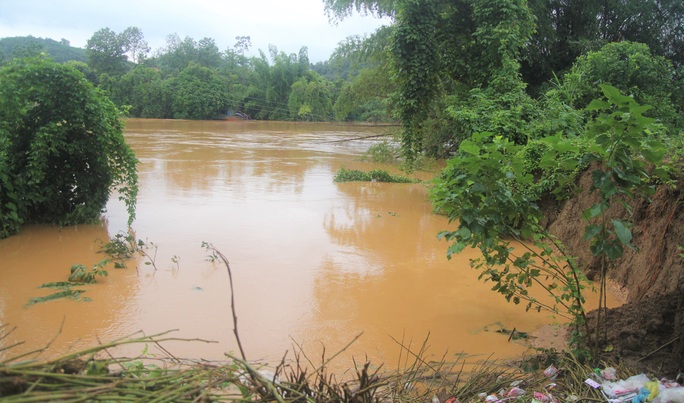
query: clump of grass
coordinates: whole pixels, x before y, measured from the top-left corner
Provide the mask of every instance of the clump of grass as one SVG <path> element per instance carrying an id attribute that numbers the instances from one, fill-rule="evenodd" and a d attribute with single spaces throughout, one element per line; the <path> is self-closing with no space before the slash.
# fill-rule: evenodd
<path id="1" fill-rule="evenodd" d="M 333 181 L 336 182 L 347 182 L 358 181 L 377 182 L 400 183 L 418 183 L 419 180 L 397 175 L 393 175 L 383 170 L 372 170 L 368 172 L 357 170 L 353 170 L 342 167 L 335 173 Z"/>

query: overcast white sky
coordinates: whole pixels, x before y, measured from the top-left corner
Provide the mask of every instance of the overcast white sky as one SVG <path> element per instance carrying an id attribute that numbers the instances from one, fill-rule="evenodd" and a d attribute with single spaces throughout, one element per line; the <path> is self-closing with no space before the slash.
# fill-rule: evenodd
<path id="1" fill-rule="evenodd" d="M 297 53 L 302 46 L 308 47 L 310 62 L 326 61 L 339 42 L 351 35 L 369 34 L 382 25 L 387 25 L 390 21 L 356 14 L 336 24 L 330 22 L 325 14 L 322 0 L 0 0 L 0 38 L 31 35 L 35 37 L 50 38 L 58 41 L 63 38 L 69 40 L 72 46 L 84 47 L 88 39 L 100 28 L 109 28 L 118 34 L 131 25 L 140 28 L 153 51 L 165 46 L 167 35 L 175 33 L 183 40 L 187 35 L 197 41 L 206 37 L 214 39 L 221 52 L 234 45 L 236 36 L 250 36 L 252 45 L 250 54 L 255 55 L 259 48 L 267 53 L 270 44 L 287 53 Z"/>

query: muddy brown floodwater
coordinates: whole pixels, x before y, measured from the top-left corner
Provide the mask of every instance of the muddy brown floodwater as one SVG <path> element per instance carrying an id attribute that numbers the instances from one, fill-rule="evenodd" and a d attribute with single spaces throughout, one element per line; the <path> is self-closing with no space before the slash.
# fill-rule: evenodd
<path id="1" fill-rule="evenodd" d="M 91 301 L 58 300 L 25 307 L 30 298 L 50 293 L 37 287 L 46 282 L 65 281 L 73 264 L 94 265 L 105 257 L 97 253 L 99 242 L 127 229 L 123 204 L 112 199 L 102 224 L 66 228 L 28 226 L 20 234 L 0 241 L 0 323 L 16 329 L 0 340 L 0 346 L 22 345 L 0 352 L 0 359 L 51 345 L 40 357 L 51 357 L 139 332 L 149 335 L 175 329 L 174 337 L 216 341 L 211 343 L 185 341 L 165 343 L 164 347 L 178 357 L 221 360 L 225 352 L 238 351 L 232 332 L 228 276 L 224 266 L 208 261 L 200 243 L 211 242 L 229 258 L 233 274 L 240 336 L 248 359 L 276 363 L 297 343 L 316 361 L 323 345 L 330 356 L 360 334 L 360 338 L 335 361 L 340 368 L 348 367 L 353 357 L 396 369 L 401 351 L 398 340 L 416 350 L 428 336 L 429 356 L 450 359 L 463 352 L 484 357 L 508 357 L 523 353 L 527 348 L 495 330 L 506 328 L 530 332 L 557 321 L 547 314 L 528 313 L 490 291 L 468 264 L 472 251 L 446 259 L 446 243 L 437 240 L 437 233 L 451 227 L 444 217 L 433 215 L 424 184 L 333 183 L 333 174 L 341 167 L 353 169 L 396 168 L 359 161 L 359 157 L 376 139 L 341 141 L 381 133 L 386 129 L 352 126 L 272 122 L 178 121 L 129 119 L 125 135 L 140 160 L 140 192 L 134 229 L 138 237 L 156 245 L 156 270 L 141 257 L 126 269 L 108 268 L 109 276 L 84 289 Z M 145 346 L 129 346 L 121 353 L 138 355 Z M 150 354 L 163 354 L 153 346 L 149 346 Z"/>

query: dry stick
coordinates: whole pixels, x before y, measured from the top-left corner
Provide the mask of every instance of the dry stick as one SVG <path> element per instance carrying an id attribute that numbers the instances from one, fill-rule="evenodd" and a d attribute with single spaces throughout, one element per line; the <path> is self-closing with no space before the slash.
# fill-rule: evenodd
<path id="1" fill-rule="evenodd" d="M 415 360 L 412 365 L 408 368 L 408 372 L 419 372 L 419 368 L 423 365 L 430 369 L 435 373 L 439 371 L 422 358 L 423 354 L 427 351 L 427 344 L 430 334 L 429 332 L 426 338 L 420 348 L 418 353 L 414 353 L 414 352 L 410 350 L 410 344 L 408 347 L 398 342 L 395 338 L 390 335 L 389 337 L 402 348 L 406 350 L 408 360 L 408 355 L 412 355 Z"/>
<path id="2" fill-rule="evenodd" d="M 119 365 L 124 372 L 126 369 L 126 368 L 119 360 L 114 357 L 106 347 L 103 347 L 103 351 L 110 357 L 112 361 Z M 99 345 L 102 345 L 102 343 L 98 335 L 96 335 L 96 339 L 97 339 Z"/>
<path id="3" fill-rule="evenodd" d="M 234 327 L 233 331 L 239 348 L 242 359 L 246 362 L 247 360 L 246 355 L 242 346 L 238 331 L 238 319 L 236 313 L 233 282 L 231 269 L 230 268 L 229 263 L 225 255 L 223 254 L 212 245 L 208 247 L 219 256 L 225 265 L 229 276 L 229 280 L 231 293 L 231 308 Z"/>
<path id="4" fill-rule="evenodd" d="M 62 333 L 65 320 L 65 317 L 63 317 L 60 327 L 54 337 L 43 347 L 39 349 L 33 350 L 17 356 L 11 358 L 1 363 L 5 364 L 5 365 L 13 361 L 15 361 L 21 358 L 33 355 L 37 357 L 44 352 L 49 349 L 52 344 L 59 336 Z M 20 344 L 22 343 L 17 343 Z"/>
<path id="5" fill-rule="evenodd" d="M 144 342 L 155 342 L 174 341 L 197 342 L 197 341 L 207 343 L 217 343 L 216 341 L 206 340 L 197 338 L 191 339 L 186 339 L 169 337 L 161 339 L 156 338 L 178 330 L 176 329 L 159 333 L 151 336 L 147 336 L 137 339 L 119 340 L 105 344 L 101 346 L 94 347 L 60 357 L 48 362 L 48 364 L 53 364 L 62 361 L 66 361 L 92 353 L 96 353 L 105 349 L 121 345 L 141 343 Z"/>
<path id="6" fill-rule="evenodd" d="M 284 401 L 271 381 L 262 375 L 245 360 L 242 360 L 229 354 L 225 354 L 230 358 L 238 362 L 245 368 L 252 378 L 254 385 L 260 384 L 268 390 L 278 402 L 284 403 Z M 287 388 L 290 392 L 297 392 Z M 284 388 L 285 388 L 283 385 L 279 385 Z"/>
<path id="7" fill-rule="evenodd" d="M 675 342 L 678 340 L 679 340 L 680 336 L 677 336 L 668 342 L 663 345 L 659 347 L 653 351 L 642 357 L 637 360 L 637 362 L 639 362 L 649 357 L 662 349 Z"/>
<path id="8" fill-rule="evenodd" d="M 160 344 L 160 343 L 155 340 L 153 340 L 153 342 L 157 347 L 158 348 L 169 357 L 169 358 L 177 363 L 181 363 L 181 360 L 174 355 Z"/>
<path id="9" fill-rule="evenodd" d="M 333 360 L 343 352 L 345 351 L 363 335 L 363 332 L 360 332 L 348 343 L 341 349 L 331 357 L 326 360 L 318 367 L 313 371 L 311 373 L 307 378 L 308 380 L 312 376 L 320 371 L 324 368 Z M 312 361 L 308 358 L 304 351 L 302 346 L 293 339 L 293 341 L 297 346 L 303 354 L 305 359 L 310 363 L 308 364 L 314 365 Z"/>

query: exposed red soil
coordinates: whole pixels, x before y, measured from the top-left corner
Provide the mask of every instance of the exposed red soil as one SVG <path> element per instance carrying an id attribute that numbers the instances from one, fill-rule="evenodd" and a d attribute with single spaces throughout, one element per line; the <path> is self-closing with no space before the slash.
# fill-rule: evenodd
<path id="1" fill-rule="evenodd" d="M 684 320 L 684 270 L 680 247 L 684 246 L 684 217 L 683 213 L 684 187 L 680 180 L 675 187 L 660 187 L 650 201 L 642 200 L 630 204 L 633 212 L 631 218 L 622 205 L 609 210 L 610 217 L 619 217 L 632 221 L 633 242 L 638 250 L 625 249 L 625 254 L 607 274 L 607 278 L 625 292 L 627 301 L 623 306 L 607 311 L 607 332 L 601 338 L 610 351 L 603 357 L 624 363 L 640 372 L 649 373 L 655 376 L 673 376 L 684 369 L 684 363 L 679 355 L 684 335 L 675 332 L 675 319 Z M 591 254 L 587 242 L 582 239 L 586 222 L 582 218 L 582 212 L 598 201 L 597 195 L 586 195 L 591 185 L 591 175 L 588 171 L 579 180 L 580 194 L 555 209 L 549 209 L 549 230 L 563 242 L 571 254 L 578 257 L 579 264 L 586 269 L 588 277 L 595 279 L 599 273 L 599 262 Z M 596 311 L 590 314 L 590 325 L 595 324 Z M 682 328 L 681 322 L 677 322 L 678 330 Z"/>

